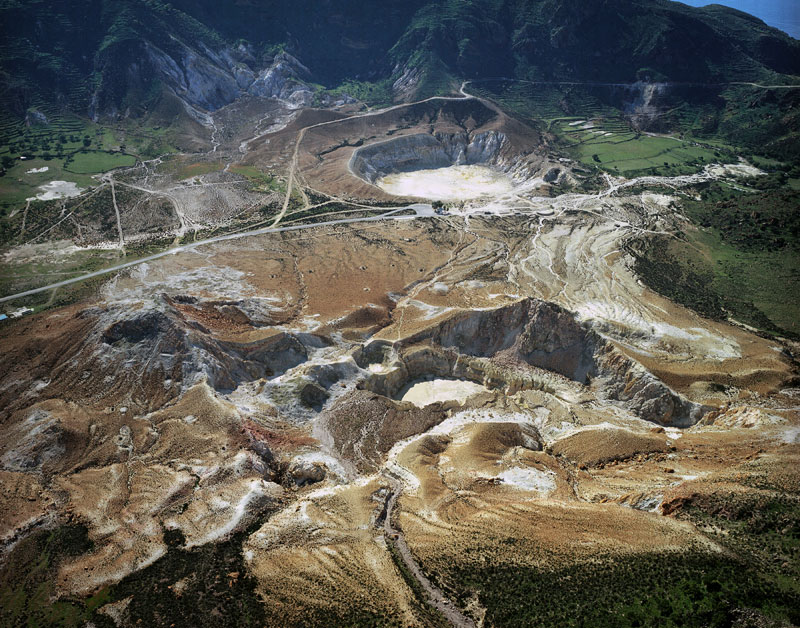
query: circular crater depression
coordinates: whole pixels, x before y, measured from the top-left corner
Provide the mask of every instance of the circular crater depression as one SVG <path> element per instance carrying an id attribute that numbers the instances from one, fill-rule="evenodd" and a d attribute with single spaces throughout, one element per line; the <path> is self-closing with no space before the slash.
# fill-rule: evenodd
<path id="1" fill-rule="evenodd" d="M 424 407 L 436 402 L 456 401 L 462 404 L 470 397 L 481 392 L 486 392 L 488 389 L 482 385 L 468 380 L 444 378 L 439 378 L 431 380 L 417 380 L 406 385 L 397 395 L 400 400 L 410 402 L 419 407 Z"/>
<path id="2" fill-rule="evenodd" d="M 361 148 L 354 153 L 350 163 L 350 170 L 355 175 L 393 195 L 400 196 L 451 201 L 466 200 L 488 196 L 499 196 L 513 191 L 514 183 L 500 166 L 500 154 L 507 141 L 505 135 L 495 130 L 472 135 L 466 133 L 450 134 L 419 134 L 400 137 Z"/>

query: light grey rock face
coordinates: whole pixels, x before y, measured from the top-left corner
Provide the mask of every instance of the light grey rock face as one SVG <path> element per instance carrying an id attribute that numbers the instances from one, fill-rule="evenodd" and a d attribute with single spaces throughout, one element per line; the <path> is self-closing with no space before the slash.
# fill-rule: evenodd
<path id="1" fill-rule="evenodd" d="M 114 365 L 139 362 L 148 365 L 147 372 L 167 374 L 187 388 L 203 380 L 218 391 L 233 391 L 239 384 L 283 373 L 308 359 L 309 349 L 301 336 L 284 332 L 253 342 L 243 343 L 218 339 L 199 324 L 187 320 L 169 306 L 120 316 L 123 312 L 115 311 L 104 316 L 114 321 L 100 332 L 97 353 L 93 358 L 113 371 L 115 380 L 120 375 L 112 369 Z M 248 320 L 244 310 L 225 305 L 216 311 L 237 319 Z M 89 363 L 92 358 L 81 358 Z"/>
<path id="2" fill-rule="evenodd" d="M 450 134 L 420 134 L 401 137 L 358 149 L 353 155 L 350 165 L 352 172 L 372 184 L 381 177 L 393 173 L 448 167 L 453 165 L 484 164 L 495 165 L 498 161 L 501 150 L 507 140 L 504 134 L 494 131 L 489 131 L 472 135 L 466 133 Z"/>
<path id="3" fill-rule="evenodd" d="M 235 79 L 240 89 L 245 90 L 249 89 L 255 80 L 255 73 L 242 63 L 241 65 L 235 65 L 232 70 Z"/>
<path id="4" fill-rule="evenodd" d="M 150 60 L 169 86 L 178 96 L 191 105 L 212 111 L 228 104 L 239 96 L 240 90 L 236 80 L 228 68 L 219 66 L 213 58 L 201 55 L 188 47 L 182 46 L 179 61 L 152 45 L 148 44 L 146 48 Z"/>
<path id="5" fill-rule="evenodd" d="M 432 343 L 432 347 L 403 354 L 403 367 L 389 374 L 373 376 L 368 383 L 369 390 L 391 395 L 405 379 L 422 375 L 451 376 L 517 389 L 531 385 L 503 366 L 503 360 L 492 366 L 498 356 L 552 372 L 588 386 L 607 399 L 618 402 L 640 418 L 663 425 L 683 427 L 695 424 L 710 408 L 696 404 L 675 393 L 641 365 L 623 355 L 611 344 L 585 325 L 578 322 L 570 312 L 554 304 L 534 299 L 525 299 L 514 304 L 496 309 L 460 313 L 399 343 L 397 350 L 427 342 Z"/>
<path id="6" fill-rule="evenodd" d="M 658 100 L 660 96 L 668 91 L 669 87 L 667 83 L 654 83 L 638 82 L 625 89 L 627 100 L 624 107 L 626 112 L 635 115 L 652 116 L 660 113 L 660 107 L 658 107 Z"/>
<path id="7" fill-rule="evenodd" d="M 276 98 L 287 101 L 296 106 L 307 106 L 313 99 L 313 91 L 302 82 L 302 78 L 310 75 L 309 70 L 294 57 L 286 53 L 280 53 L 274 60 L 271 66 L 261 71 L 248 87 L 246 91 L 252 95 L 267 98 Z"/>
<path id="8" fill-rule="evenodd" d="M 394 75 L 401 74 L 394 82 L 392 86 L 392 90 L 397 100 L 406 100 L 412 96 L 422 76 L 422 72 L 419 68 L 395 66 L 393 73 Z"/>
<path id="9" fill-rule="evenodd" d="M 319 461 L 301 460 L 294 460 L 290 465 L 287 471 L 287 475 L 296 486 L 303 486 L 319 482 L 325 479 L 327 472 L 327 468 L 325 464 Z"/>
<path id="10" fill-rule="evenodd" d="M 259 72 L 254 72 L 255 61 L 250 51 L 245 47 L 215 51 L 202 44 L 197 49 L 178 43 L 179 54 L 171 55 L 147 42 L 145 48 L 152 66 L 174 93 L 191 106 L 213 111 L 229 104 L 244 93 L 265 98 L 275 98 L 284 100 L 295 106 L 305 106 L 313 102 L 313 90 L 302 81 L 310 75 L 309 70 L 295 58 L 285 53 L 276 56 L 271 65 Z"/>
<path id="11" fill-rule="evenodd" d="M 601 365 L 600 376 L 595 387 L 604 391 L 608 398 L 622 401 L 624 405 L 641 418 L 658 424 L 677 427 L 688 427 L 698 422 L 711 408 L 691 402 L 675 393 L 653 375 L 637 363 L 609 354 L 598 360 Z"/>
<path id="12" fill-rule="evenodd" d="M 503 352 L 512 351 L 528 364 L 554 372 L 581 383 L 596 373 L 595 354 L 598 344 L 603 342 L 596 334 L 583 328 L 569 312 L 553 304 L 532 299 L 527 299 L 512 305 L 494 310 L 469 312 L 452 318 L 440 324 L 429 336 L 438 345 L 451 348 L 463 354 L 478 357 L 491 357 Z M 413 340 L 422 339 L 414 336 Z"/>
<path id="13" fill-rule="evenodd" d="M 4 435 L 3 452 L 0 458 L 0 463 L 4 469 L 12 471 L 26 472 L 41 470 L 42 466 L 59 459 L 65 454 L 66 450 L 63 431 L 59 420 L 46 411 L 38 409 L 31 412 L 25 420 L 17 425 L 11 432 Z"/>

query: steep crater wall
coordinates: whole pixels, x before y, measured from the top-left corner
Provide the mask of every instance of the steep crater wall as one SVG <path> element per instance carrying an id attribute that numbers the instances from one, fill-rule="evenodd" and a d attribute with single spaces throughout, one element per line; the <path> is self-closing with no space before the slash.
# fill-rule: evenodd
<path id="1" fill-rule="evenodd" d="M 588 387 L 601 397 L 618 402 L 640 418 L 664 425 L 685 427 L 696 423 L 710 408 L 696 404 L 675 393 L 642 366 L 619 352 L 616 347 L 576 320 L 572 313 L 552 303 L 530 299 L 496 309 L 463 312 L 392 345 L 391 350 L 401 363 L 384 374 L 375 374 L 364 384 L 368 390 L 391 397 L 407 382 L 419 376 L 454 377 L 481 383 L 491 389 L 504 388 L 509 392 L 533 388 L 546 390 L 550 384 L 540 372 L 548 372 Z M 362 363 L 387 359 L 390 350 L 387 341 L 374 341 L 354 357 Z"/>
<path id="2" fill-rule="evenodd" d="M 369 183 L 374 183 L 382 177 L 393 173 L 442 168 L 457 165 L 491 165 L 505 169 L 502 157 L 502 152 L 508 141 L 505 133 L 493 130 L 477 133 L 452 133 L 418 134 L 399 137 L 360 148 L 354 152 L 349 165 L 351 172 Z"/>

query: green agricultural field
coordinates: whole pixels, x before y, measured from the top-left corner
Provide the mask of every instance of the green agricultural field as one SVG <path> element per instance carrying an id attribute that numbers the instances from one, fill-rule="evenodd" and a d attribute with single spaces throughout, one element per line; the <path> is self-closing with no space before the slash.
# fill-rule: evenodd
<path id="1" fill-rule="evenodd" d="M 555 136 L 563 151 L 587 166 L 593 166 L 612 173 L 630 176 L 645 174 L 676 175 L 696 172 L 706 163 L 735 161 L 736 156 L 730 146 L 713 137 L 696 141 L 677 137 L 636 132 L 621 110 L 608 103 L 615 102 L 621 107 L 620 93 L 615 93 L 613 89 L 599 86 L 562 85 L 508 80 L 487 80 L 470 83 L 467 88 L 470 92 L 493 101 L 530 124 L 542 126 Z M 690 131 L 687 124 L 676 124 L 681 131 Z M 775 161 L 764 158 L 765 163 Z"/>
<path id="2" fill-rule="evenodd" d="M 0 159 L 18 159 L 22 154 L 30 158 L 67 158 L 81 151 L 123 153 L 149 158 L 177 151 L 170 140 L 171 130 L 142 120 L 126 120 L 114 125 L 99 125 L 89 120 L 68 114 L 68 115 L 49 117 L 47 124 L 26 127 L 19 121 L 0 119 Z"/>
<path id="3" fill-rule="evenodd" d="M 121 167 L 132 166 L 136 164 L 136 158 L 131 155 L 121 153 L 100 151 L 93 151 L 89 152 L 79 152 L 70 157 L 65 164 L 65 169 L 72 173 L 81 174 L 88 174 L 101 173 Z"/>
<path id="4" fill-rule="evenodd" d="M 577 159 L 587 165 L 595 165 L 605 170 L 629 176 L 646 173 L 653 173 L 674 175 L 697 171 L 705 164 L 736 159 L 729 151 L 716 150 L 677 138 L 644 134 L 633 132 L 617 119 L 588 121 L 584 124 L 571 126 L 569 121 L 561 121 L 556 125 L 557 131 L 565 140 L 567 149 Z"/>
<path id="5" fill-rule="evenodd" d="M 168 130 L 141 122 L 125 121 L 115 126 L 101 126 L 79 116 L 67 115 L 49 115 L 47 124 L 28 126 L 4 117 L 0 121 L 0 221 L 15 216 L 24 208 L 26 199 L 38 195 L 38 186 L 54 181 L 73 182 L 81 188 L 88 188 L 98 183 L 90 176 L 116 168 L 135 165 L 138 154 L 147 157 L 176 151 L 168 139 Z M 30 171 L 47 167 L 46 172 L 30 173 Z M 9 225 L 0 224 L 0 230 Z"/>
<path id="6" fill-rule="evenodd" d="M 64 168 L 64 159 L 55 159 L 46 160 L 37 158 L 24 161 L 17 160 L 0 180 L 0 216 L 7 216 L 17 209 L 24 208 L 26 198 L 35 196 L 40 192 L 38 186 L 57 180 L 64 180 L 74 182 L 81 188 L 87 188 L 98 183 L 88 175 L 70 172 Z M 44 172 L 28 173 L 32 170 L 39 170 L 45 167 L 48 169 Z"/>

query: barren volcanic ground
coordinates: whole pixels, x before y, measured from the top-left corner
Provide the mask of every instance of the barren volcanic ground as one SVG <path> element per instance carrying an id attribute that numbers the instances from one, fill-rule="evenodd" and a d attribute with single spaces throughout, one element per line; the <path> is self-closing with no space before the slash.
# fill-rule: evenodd
<path id="1" fill-rule="evenodd" d="M 546 137 L 481 99 L 441 97 L 367 114 L 313 110 L 280 110 L 281 124 L 248 127 L 226 109 L 214 116 L 214 149 L 197 162 L 218 162 L 224 170 L 178 183 L 162 161 L 119 172 L 105 182 L 110 191 L 161 195 L 179 217 L 161 227 L 180 247 L 98 277 L 91 296 L 6 323 L 0 329 L 0 490 L 3 622 L 90 625 L 400 625 L 404 626 L 641 625 L 786 625 L 799 622 L 800 454 L 796 346 L 725 321 L 711 321 L 647 289 L 633 272 L 628 242 L 652 234 L 676 234 L 687 225 L 680 204 L 710 180 L 736 185 L 761 174 L 751 166 L 708 166 L 692 175 L 627 179 L 607 175 L 602 191 L 581 192 L 571 162 L 552 156 Z M 273 212 L 243 230 L 218 237 L 214 226 L 271 197 Z M 256 168 L 275 177 L 248 188 Z M 450 202 L 440 214 L 422 200 Z"/>

